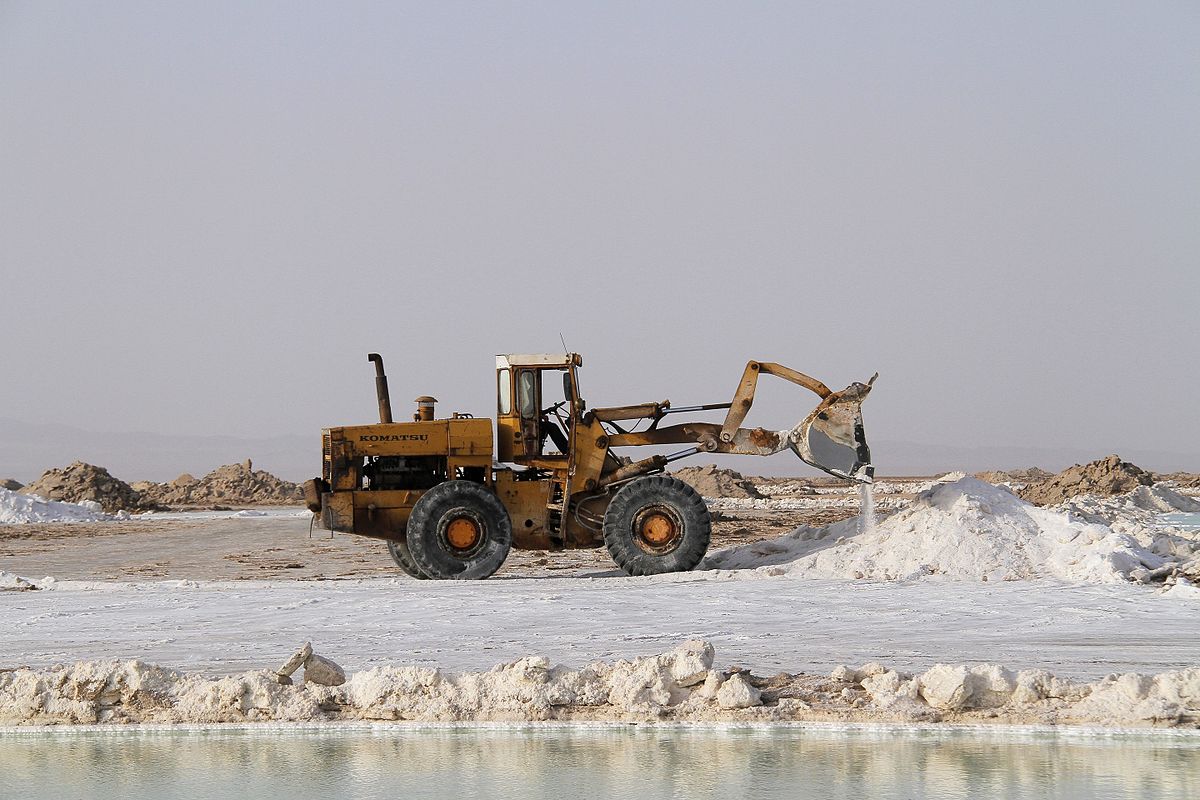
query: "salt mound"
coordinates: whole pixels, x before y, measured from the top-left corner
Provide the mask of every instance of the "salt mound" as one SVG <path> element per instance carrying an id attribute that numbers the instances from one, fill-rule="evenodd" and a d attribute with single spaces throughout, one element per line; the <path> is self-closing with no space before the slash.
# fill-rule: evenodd
<path id="1" fill-rule="evenodd" d="M 1179 576 L 1174 584 L 1166 588 L 1163 592 L 1164 596 L 1193 601 L 1200 600 L 1200 587 L 1194 584 L 1185 577 Z"/>
<path id="2" fill-rule="evenodd" d="M 906 580 L 935 576 L 958 580 L 1020 580 L 1051 578 L 1084 583 L 1114 583 L 1128 580 L 1131 569 L 1157 569 L 1165 560 L 1126 534 L 1117 533 L 1106 526 L 1073 520 L 1065 513 L 1035 507 L 1005 490 L 970 477 L 922 491 L 907 508 L 895 513 L 869 531 L 859 532 L 856 518 L 821 528 L 802 527 L 778 539 L 740 546 L 712 553 L 703 563 L 702 569 L 763 568 L 766 574 L 810 577 Z"/>
<path id="3" fill-rule="evenodd" d="M 1090 494 L 1100 496 L 1112 496 L 1124 494 L 1142 486 L 1149 486 L 1154 483 L 1153 475 L 1131 463 L 1122 461 L 1118 455 L 1111 455 L 1103 459 L 1084 465 L 1075 465 L 1042 482 L 1028 485 L 1019 492 L 1021 497 L 1037 505 L 1052 505 L 1082 494 Z"/>
<path id="4" fill-rule="evenodd" d="M 1088 494 L 1080 495 L 1048 508 L 1069 514 L 1088 522 L 1107 525 L 1117 531 L 1143 536 L 1165 527 L 1158 522 L 1159 514 L 1180 512 L 1191 513 L 1200 512 L 1200 501 L 1181 494 L 1166 486 L 1157 485 L 1153 486 L 1140 486 L 1131 492 L 1113 497 L 1105 497 Z"/>
<path id="5" fill-rule="evenodd" d="M 1151 675 L 1127 674 L 1079 684 L 1037 669 L 1014 672 L 996 664 L 938 664 L 918 675 L 904 674 L 873 662 L 858 669 L 840 666 L 829 676 L 780 673 L 765 679 L 739 669 L 714 670 L 714 648 L 705 641 L 689 641 L 667 653 L 572 669 L 533 655 L 480 672 L 449 673 L 431 667 L 385 666 L 355 673 L 343 685 L 291 684 L 266 669 L 218 678 L 177 672 L 137 661 L 83 662 L 41 670 L 22 668 L 0 671 L 0 725 L 43 725 L 114 723 L 235 723 L 281 721 L 399 720 L 427 722 L 654 721 L 741 721 L 768 722 L 815 720 L 1061 723 L 1193 727 L 1200 721 L 1200 668 Z"/>
<path id="6" fill-rule="evenodd" d="M 0 591 L 20 591 L 37 590 L 39 587 L 31 581 L 18 575 L 0 569 Z"/>
<path id="7" fill-rule="evenodd" d="M 1182 494 L 1169 487 L 1156 485 L 1151 487 L 1140 486 L 1125 496 L 1136 507 L 1161 513 L 1183 512 L 1188 513 L 1200 513 L 1200 501 Z"/>
<path id="8" fill-rule="evenodd" d="M 158 504 L 169 506 L 259 505 L 292 505 L 303 501 L 303 490 L 296 484 L 282 480 L 266 471 L 253 470 L 251 460 L 242 463 L 222 466 L 198 480 L 185 473 L 169 483 L 148 485 L 142 492 L 143 497 Z"/>
<path id="9" fill-rule="evenodd" d="M 671 475 L 689 484 L 702 496 L 708 498 L 743 498 L 758 499 L 763 497 L 753 483 L 735 470 L 720 468 L 713 464 L 703 466 L 688 467 L 675 471 Z"/>
<path id="10" fill-rule="evenodd" d="M 137 661 L 82 662 L 41 671 L 22 669 L 0 672 L 0 724 L 83 724 L 131 722 L 211 723 L 280 720 L 293 721 L 335 718 L 386 720 L 463 721 L 470 720 L 515 721 L 550 719 L 574 708 L 591 708 L 606 716 L 653 719 L 696 694 L 698 702 L 711 704 L 721 680 L 707 693 L 714 651 L 708 642 L 690 641 L 665 654 L 606 664 L 598 662 L 576 670 L 551 665 L 547 658 L 531 656 L 478 673 L 445 673 L 431 667 L 389 666 L 357 672 L 342 686 L 322 686 L 307 681 L 301 688 L 282 683 L 267 669 L 217 679 L 177 672 Z"/>
<path id="11" fill-rule="evenodd" d="M 1151 675 L 1131 673 L 1112 675 L 1095 682 L 1076 683 L 1058 678 L 1046 671 L 1033 669 L 1015 672 L 995 664 L 962 665 L 937 664 L 920 675 L 913 676 L 869 666 L 857 671 L 842 667 L 833 676 L 864 692 L 874 708 L 892 709 L 921 720 L 929 710 L 936 710 L 939 719 L 970 718 L 970 711 L 982 711 L 984 718 L 1019 718 L 1052 723 L 1067 721 L 1109 725 L 1184 725 L 1192 728 L 1200 717 L 1200 669 L 1194 668 Z"/>
<path id="12" fill-rule="evenodd" d="M 1193 513 L 1200 512 L 1200 501 L 1181 494 L 1166 486 L 1156 485 L 1151 487 L 1141 486 L 1128 493 L 1114 497 L 1101 497 L 1093 495 L 1081 495 L 1052 507 L 1056 511 L 1068 514 L 1074 519 L 1107 526 L 1116 532 L 1129 535 L 1158 555 L 1189 562 L 1200 550 L 1200 531 L 1174 527 L 1161 521 L 1161 514 L 1178 512 Z"/>
<path id="13" fill-rule="evenodd" d="M 77 504 L 47 500 L 38 497 L 0 489 L 0 524 L 75 522 L 93 522 L 109 520 L 114 517 L 102 512 L 99 504 L 92 501 Z"/>
<path id="14" fill-rule="evenodd" d="M 139 494 L 126 483 L 112 476 L 107 469 L 76 460 L 64 469 L 52 469 L 43 474 L 39 479 L 21 489 L 22 493 L 51 500 L 78 503 L 88 501 L 96 503 L 107 512 L 138 509 L 143 504 Z"/>

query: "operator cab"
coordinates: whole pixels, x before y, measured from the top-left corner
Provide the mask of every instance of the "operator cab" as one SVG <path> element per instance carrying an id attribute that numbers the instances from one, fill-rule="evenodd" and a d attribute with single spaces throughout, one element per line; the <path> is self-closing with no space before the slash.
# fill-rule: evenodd
<path id="1" fill-rule="evenodd" d="M 509 354 L 496 356 L 497 382 L 497 455 L 499 461 L 538 466 L 532 462 L 565 462 L 569 460 L 570 442 L 577 421 L 584 408 L 584 403 L 579 394 L 577 368 L 582 366 L 582 358 L 577 353 L 562 354 Z"/>

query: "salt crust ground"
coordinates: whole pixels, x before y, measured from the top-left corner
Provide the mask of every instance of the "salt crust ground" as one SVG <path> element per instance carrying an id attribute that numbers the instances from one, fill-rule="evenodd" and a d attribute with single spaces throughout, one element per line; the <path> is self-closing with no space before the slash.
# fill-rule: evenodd
<path id="1" fill-rule="evenodd" d="M 0 488 L 0 525 L 38 523 L 113 522 L 134 518 L 126 511 L 119 511 L 113 514 L 105 513 L 99 504 L 93 501 L 85 501 L 78 503 L 49 500 L 35 495 L 28 495 Z M 299 511 L 289 506 L 282 509 L 249 509 L 220 512 L 215 511 L 145 512 L 137 514 L 136 518 L 155 519 L 214 519 L 235 517 L 286 516 L 310 516 L 309 511 Z"/>
<path id="2" fill-rule="evenodd" d="M 582 719 L 724 719 L 726 715 L 762 721 L 815 718 L 828 713 L 834 718 L 945 719 L 974 714 L 1000 721 L 1067 722 L 1090 721 L 1102 724 L 1196 724 L 1197 669 L 1188 669 L 1151 677 L 1116 675 L 1095 684 L 1075 685 L 1032 669 L 1013 674 L 993 665 L 936 666 L 915 677 L 877 667 L 835 670 L 832 680 L 843 684 L 832 706 L 824 689 L 804 686 L 804 677 L 777 677 L 777 684 L 709 670 L 699 688 L 670 668 L 670 681 L 640 687 L 658 699 L 648 704 L 622 692 L 644 669 L 659 675 L 677 653 L 578 671 L 550 668 L 548 660 L 526 658 L 490 672 L 503 678 L 481 678 L 479 673 L 445 678 L 446 693 L 430 707 L 430 685 L 442 686 L 443 674 L 426 667 L 385 667 L 355 673 L 347 687 L 312 692 L 351 692 L 372 674 L 387 682 L 422 680 L 417 706 L 398 700 L 391 718 L 447 720 L 506 719 Z M 307 719 L 315 696 L 300 696 L 282 687 L 257 685 L 268 673 L 252 673 L 216 679 L 173 673 L 134 662 L 106 662 L 43 671 L 17 670 L 0 673 L 0 690 L 12 692 L 0 705 L 26 709 L 29 721 L 64 713 L 60 721 L 87 721 L 90 706 L 97 722 L 114 713 L 158 715 L 177 722 L 176 714 L 200 714 L 199 722 L 247 719 Z M 1012 553 L 1030 544 L 1050 549 L 1048 562 L 1065 570 L 1059 577 L 1102 583 L 1136 568 L 1151 568 L 1164 557 L 1147 549 L 1128 534 L 1119 534 L 1103 524 L 1079 522 L 1062 513 L 1011 505 L 1007 492 L 991 496 L 971 483 L 934 487 L 911 508 L 907 519 L 917 539 L 930 530 L 913 522 L 947 521 L 943 529 L 993 539 L 998 526 L 1004 534 L 999 554 L 1008 580 L 1040 577 L 1013 571 Z M 386 692 L 363 705 L 363 694 L 335 695 L 314 701 L 324 719 L 358 718 L 363 709 L 379 709 Z M 517 672 L 517 696 L 543 709 L 530 716 L 527 707 L 515 708 L 505 686 Z M 938 575 L 970 579 L 972 574 L 924 570 L 903 577 Z M 527 691 L 530 680 L 551 692 L 543 702 Z M 893 543 L 890 550 L 911 549 L 912 535 Z M 496 705 L 482 697 L 495 690 L 508 699 Z M 564 677 L 563 686 L 524 673 Z M 779 578 L 794 571 L 760 571 L 762 577 Z M 59 700 L 67 704 L 60 709 L 37 704 Z M 565 692 L 566 703 L 553 703 L 554 692 Z M 1072 558 L 1071 547 L 1084 550 L 1086 558 Z M 879 528 L 907 516 L 901 511 Z M 244 698 L 265 698 L 265 707 Z M 835 550 L 847 543 L 834 538 Z M 885 571 L 879 578 L 901 577 Z M 229 696 L 242 698 L 230 707 Z"/>
<path id="3" fill-rule="evenodd" d="M 357 672 L 342 686 L 280 685 L 267 670 L 214 679 L 137 662 L 85 662 L 49 670 L 18 670 L 0 673 L 0 724 L 18 726 L 123 723 L 221 723 L 368 720 L 401 720 L 422 722 L 659 721 L 835 721 L 955 722 L 1200 728 L 1200 667 L 1154 675 L 1111 675 L 1099 681 L 1078 683 L 1060 679 L 1043 670 L 1010 671 L 998 665 L 936 665 L 915 677 L 872 663 L 857 669 L 840 666 L 829 676 L 780 674 L 768 679 L 713 668 L 714 648 L 705 641 L 688 641 L 667 653 L 611 663 L 595 662 L 578 669 L 552 665 L 547 658 L 531 656 L 481 672 L 447 673 L 429 667 L 391 666 Z"/>
<path id="4" fill-rule="evenodd" d="M 1072 585 L 1050 580 L 990 583 L 925 579 L 911 583 L 770 577 L 754 571 L 711 571 L 656 578 L 564 578 L 492 580 L 476 583 L 375 579 L 319 582 L 285 581 L 36 582 L 42 591 L 0 591 L 0 668 L 48 666 L 80 660 L 140 659 L 185 671 L 222 675 L 277 666 L 305 640 L 352 672 L 400 662 L 473 672 L 535 652 L 567 664 L 663 652 L 685 637 L 710 639 L 728 661 L 767 675 L 780 670 L 827 673 L 839 664 L 878 660 L 904 671 L 921 672 L 936 662 L 992 661 L 1016 668 L 1043 668 L 1074 679 L 1095 679 L 1111 672 L 1158 672 L 1200 665 L 1200 604 L 1132 584 Z"/>

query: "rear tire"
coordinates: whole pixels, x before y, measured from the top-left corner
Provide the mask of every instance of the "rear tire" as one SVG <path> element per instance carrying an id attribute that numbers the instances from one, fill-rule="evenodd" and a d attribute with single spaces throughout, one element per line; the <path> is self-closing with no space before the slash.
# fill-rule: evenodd
<path id="1" fill-rule="evenodd" d="M 407 526 L 407 546 L 417 568 L 432 579 L 484 579 L 495 573 L 503 564 L 511 548 L 512 535 L 511 524 L 507 511 L 494 493 L 486 485 L 464 480 L 451 480 L 437 485 L 425 493 L 415 504 Z"/>
<path id="2" fill-rule="evenodd" d="M 606 547 L 614 561 L 629 575 L 648 575 L 692 570 L 703 558 L 711 540 L 711 516 L 702 498 L 691 486 L 673 477 L 655 475 L 636 479 L 620 490 L 610 504 L 604 516 L 603 528 Z"/>
<path id="3" fill-rule="evenodd" d="M 406 540 L 387 540 L 387 549 L 394 562 L 408 575 L 418 580 L 426 580 L 430 577 L 420 570 L 412 556 Z"/>

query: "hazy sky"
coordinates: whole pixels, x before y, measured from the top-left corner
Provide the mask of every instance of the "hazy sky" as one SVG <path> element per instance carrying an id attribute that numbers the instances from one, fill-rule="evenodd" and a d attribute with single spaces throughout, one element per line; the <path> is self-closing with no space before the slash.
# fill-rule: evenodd
<path id="1" fill-rule="evenodd" d="M 559 351 L 559 334 L 585 357 L 583 392 L 593 406 L 669 398 L 678 405 L 729 399 L 746 359 L 778 360 L 837 386 L 882 373 L 865 410 L 870 438 L 956 444 L 1047 444 L 1100 454 L 1129 446 L 1196 452 L 1200 436 L 1200 7 L 1193 2 L 689 3 L 0 3 L 0 417 L 111 430 L 247 435 L 314 433 L 324 425 L 371 421 L 376 410 L 367 351 L 385 354 L 398 417 L 419 393 L 438 396 L 442 409 L 492 413 L 494 352 Z M 816 398 L 780 382 L 767 386 L 749 421 L 782 428 L 808 413 Z"/>

